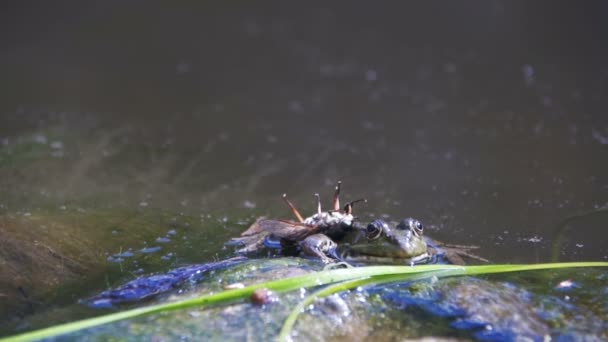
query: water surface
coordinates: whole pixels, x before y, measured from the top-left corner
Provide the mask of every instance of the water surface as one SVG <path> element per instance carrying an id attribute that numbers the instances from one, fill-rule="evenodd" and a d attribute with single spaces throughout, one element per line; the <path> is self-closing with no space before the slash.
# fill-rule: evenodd
<path id="1" fill-rule="evenodd" d="M 605 260 L 608 193 L 608 121 L 607 117 L 608 71 L 604 4 L 524 4 L 493 2 L 481 4 L 403 5 L 378 6 L 367 3 L 327 6 L 264 5 L 168 7 L 148 3 L 83 5 L 39 4 L 33 8 L 23 4 L 2 10 L 2 53 L 0 57 L 0 221 L 5 247 L 3 256 L 18 268 L 2 271 L 0 278 L 30 268 L 14 252 L 22 241 L 62 241 L 49 246 L 87 247 L 91 257 L 72 256 L 81 266 L 73 266 L 69 276 L 58 276 L 56 284 L 67 282 L 80 289 L 44 299 L 38 278 L 27 275 L 21 283 L 2 278 L 3 290 L 25 313 L 22 287 L 42 305 L 71 302 L 136 274 L 229 256 L 222 242 L 241 231 L 259 215 L 290 218 L 279 196 L 285 192 L 307 214 L 314 209 L 313 193 L 320 192 L 327 205 L 335 182 L 342 179 L 345 199 L 367 198 L 369 203 L 355 210 L 362 220 L 380 216 L 396 219 L 412 215 L 426 224 L 428 234 L 445 241 L 481 245 L 479 253 L 495 262 L 539 262 L 551 260 L 552 252 L 562 260 Z M 16 306 L 7 306 L 5 319 Z"/>

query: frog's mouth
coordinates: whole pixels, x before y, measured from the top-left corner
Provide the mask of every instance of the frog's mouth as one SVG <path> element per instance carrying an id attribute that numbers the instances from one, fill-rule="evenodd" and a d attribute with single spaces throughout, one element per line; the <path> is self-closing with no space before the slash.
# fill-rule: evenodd
<path id="1" fill-rule="evenodd" d="M 348 248 L 351 255 L 364 255 L 378 257 L 404 258 L 409 257 L 405 252 L 400 246 L 388 243 L 384 243 L 380 244 L 376 243 L 371 243 L 367 244 L 363 243 L 363 244 L 352 245 Z"/>
<path id="2" fill-rule="evenodd" d="M 429 259 L 429 254 L 425 252 L 415 256 L 407 253 L 402 246 L 389 243 L 376 244 L 372 243 L 370 244 L 361 244 L 348 246 L 339 253 L 342 259 L 349 261 L 353 261 L 385 263 L 421 263 Z"/>
<path id="3" fill-rule="evenodd" d="M 427 263 L 432 257 L 426 252 L 420 255 L 413 257 L 406 257 L 391 255 L 393 256 L 383 255 L 375 255 L 359 253 L 358 251 L 351 250 L 347 250 L 340 253 L 340 259 L 345 261 L 354 263 L 375 264 L 393 264 L 397 265 L 408 264 L 416 264 Z"/>

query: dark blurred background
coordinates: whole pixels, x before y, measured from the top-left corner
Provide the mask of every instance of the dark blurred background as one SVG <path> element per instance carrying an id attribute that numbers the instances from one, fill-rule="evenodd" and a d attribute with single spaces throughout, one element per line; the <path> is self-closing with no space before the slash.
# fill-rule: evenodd
<path id="1" fill-rule="evenodd" d="M 364 218 L 382 215 L 396 219 L 406 216 L 420 217 L 430 234 L 449 241 L 482 245 L 482 254 L 495 261 L 546 261 L 554 234 L 567 220 L 569 239 L 562 252 L 563 259 L 606 259 L 606 216 L 603 210 L 608 202 L 608 118 L 606 114 L 608 87 L 608 6 L 606 2 L 519 1 L 407 2 L 197 2 L 30 2 L 2 3 L 0 39 L 0 141 L 5 161 L 26 141 L 48 147 L 46 154 L 18 162 L 5 162 L 0 168 L 0 203 L 6 211 L 27 211 L 47 204 L 88 203 L 100 207 L 145 205 L 197 215 L 211 210 L 231 212 L 232 208 L 251 208 L 262 214 L 289 217 L 279 197 L 284 191 L 309 214 L 313 207 L 312 193 L 319 192 L 328 199 L 335 180 L 343 180 L 345 198 L 367 197 L 369 202 L 357 212 Z"/>

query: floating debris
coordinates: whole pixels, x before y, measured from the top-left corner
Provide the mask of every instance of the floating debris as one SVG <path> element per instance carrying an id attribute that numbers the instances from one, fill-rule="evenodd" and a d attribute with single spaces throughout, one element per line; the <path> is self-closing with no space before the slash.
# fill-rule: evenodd
<path id="1" fill-rule="evenodd" d="M 243 203 L 243 207 L 248 209 L 252 209 L 256 207 L 256 204 L 254 202 L 247 200 L 246 199 Z"/>
<path id="2" fill-rule="evenodd" d="M 106 260 L 109 262 L 111 262 L 120 263 L 124 261 L 124 259 L 122 258 L 111 256 L 108 256 Z"/>
<path id="3" fill-rule="evenodd" d="M 135 256 L 134 255 L 134 253 L 130 251 L 126 251 L 121 253 L 112 255 L 115 257 L 121 257 L 126 258 Z"/>
<path id="4" fill-rule="evenodd" d="M 228 290 L 233 289 L 241 289 L 245 287 L 246 286 L 242 283 L 232 283 L 224 286 L 224 289 Z"/>
<path id="5" fill-rule="evenodd" d="M 59 141 L 53 141 L 50 145 L 51 148 L 54 149 L 62 149 L 64 145 L 63 142 Z"/>
<path id="6" fill-rule="evenodd" d="M 159 246 L 155 246 L 153 247 L 147 247 L 140 250 L 141 253 L 148 254 L 157 252 L 161 250 L 161 247 Z"/>
<path id="7" fill-rule="evenodd" d="M 575 282 L 569 279 L 562 281 L 555 286 L 555 289 L 561 291 L 568 291 L 575 288 L 579 287 Z"/>
<path id="8" fill-rule="evenodd" d="M 161 256 L 161 260 L 163 260 L 167 261 L 172 259 L 174 255 L 174 254 L 170 252 L 163 256 Z"/>
<path id="9" fill-rule="evenodd" d="M 38 134 L 40 135 L 36 135 L 33 137 L 33 141 L 40 144 L 47 144 L 48 140 L 46 136 L 44 135 Z"/>

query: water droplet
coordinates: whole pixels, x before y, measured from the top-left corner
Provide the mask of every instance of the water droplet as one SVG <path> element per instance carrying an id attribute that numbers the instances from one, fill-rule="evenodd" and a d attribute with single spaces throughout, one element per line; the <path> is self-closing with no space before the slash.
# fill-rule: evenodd
<path id="1" fill-rule="evenodd" d="M 372 82 L 377 80 L 378 76 L 376 71 L 371 69 L 369 70 L 367 70 L 365 74 L 365 79 L 368 81 Z"/>
<path id="2" fill-rule="evenodd" d="M 50 145 L 51 148 L 54 149 L 62 149 L 64 145 L 63 144 L 61 141 L 53 141 Z"/>
<path id="3" fill-rule="evenodd" d="M 252 209 L 256 207 L 256 204 L 254 202 L 247 200 L 246 199 L 243 203 L 243 207 L 250 209 Z"/>

